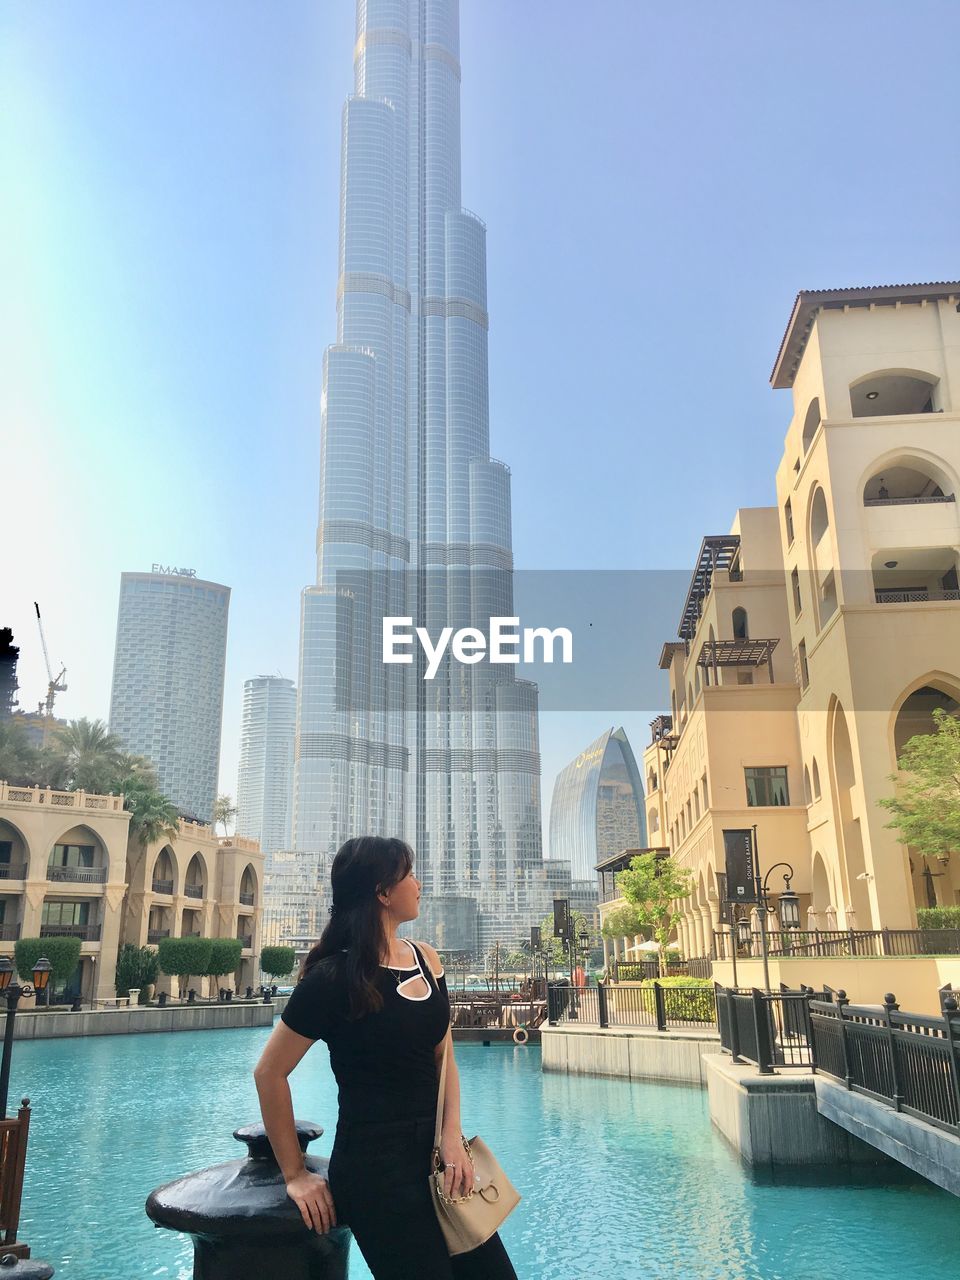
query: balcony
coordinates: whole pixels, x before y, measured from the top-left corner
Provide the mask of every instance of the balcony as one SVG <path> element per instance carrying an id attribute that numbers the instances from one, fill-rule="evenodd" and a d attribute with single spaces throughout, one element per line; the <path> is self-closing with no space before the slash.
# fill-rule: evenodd
<path id="1" fill-rule="evenodd" d="M 239 895 L 239 903 L 246 906 L 254 906 L 255 900 L 255 893 L 247 893 L 241 892 Z"/>
<path id="2" fill-rule="evenodd" d="M 893 496 L 864 498 L 864 507 L 881 507 L 932 504 L 946 504 L 955 502 L 955 497 L 952 493 L 948 495 L 941 494 L 937 495 L 905 496 Z"/>
<path id="3" fill-rule="evenodd" d="M 0 941 L 15 941 L 20 938 L 21 926 L 19 922 L 16 923 L 0 923 Z"/>
<path id="4" fill-rule="evenodd" d="M 102 884 L 106 882 L 107 876 L 107 867 L 90 868 L 65 866 L 50 866 L 47 871 L 47 880 L 53 882 L 61 882 L 95 884 Z"/>
<path id="5" fill-rule="evenodd" d="M 162 880 L 156 879 L 152 881 L 152 891 L 157 894 L 166 895 L 173 895 L 174 880 Z"/>
<path id="6" fill-rule="evenodd" d="M 196 899 L 202 899 L 204 896 L 204 889 L 202 884 L 187 884 L 184 888 L 184 892 L 185 896 Z"/>
<path id="7" fill-rule="evenodd" d="M 25 878 L 27 869 L 26 863 L 0 863 L 0 880 L 21 880 Z"/>
<path id="8" fill-rule="evenodd" d="M 252 949 L 253 937 L 249 934 L 244 935 L 238 935 L 238 940 L 241 941 L 243 949 L 247 950 Z"/>
<path id="9" fill-rule="evenodd" d="M 40 924 L 40 937 L 77 937 L 86 942 L 100 942 L 101 928 L 99 924 L 94 925 L 72 924 Z"/>
<path id="10" fill-rule="evenodd" d="M 199 930 L 194 931 L 182 930 L 180 937 L 183 938 L 198 938 L 202 936 Z"/>
<path id="11" fill-rule="evenodd" d="M 149 944 L 157 944 L 163 939 L 170 937 L 170 929 L 152 929 L 148 931 L 147 940 Z"/>

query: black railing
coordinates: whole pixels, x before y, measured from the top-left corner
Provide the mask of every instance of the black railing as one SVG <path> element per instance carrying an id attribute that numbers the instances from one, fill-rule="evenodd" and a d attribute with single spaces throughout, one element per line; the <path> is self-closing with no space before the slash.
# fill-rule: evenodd
<path id="1" fill-rule="evenodd" d="M 252 949 L 252 935 L 249 934 L 237 935 L 237 940 L 241 941 L 243 949 Z"/>
<path id="2" fill-rule="evenodd" d="M 0 941 L 14 941 L 20 938 L 21 925 L 18 921 L 8 923 L 0 923 Z"/>
<path id="3" fill-rule="evenodd" d="M 239 900 L 242 905 L 253 906 L 255 901 L 255 894 L 251 892 L 241 892 L 239 895 Z"/>
<path id="4" fill-rule="evenodd" d="M 960 955 L 960 928 L 915 929 L 845 930 L 815 930 L 771 931 L 767 933 L 767 949 L 769 957 L 836 957 L 946 955 Z M 737 944 L 737 958 L 759 958 L 762 953 L 761 933 L 752 933 L 750 943 Z M 721 960 L 729 959 L 731 950 L 729 933 L 714 932 L 715 957 Z"/>
<path id="5" fill-rule="evenodd" d="M 750 1062 L 757 1066 L 761 1074 L 771 1074 L 778 1068 L 813 1067 L 816 1061 L 810 1033 L 809 1001 L 813 991 L 806 988 L 796 991 L 784 989 L 778 992 L 768 992 L 753 988 L 747 992 L 716 986 L 716 1002 L 721 1048 L 730 1053 L 734 1062 Z"/>
<path id="6" fill-rule="evenodd" d="M 40 937 L 62 937 L 66 936 L 77 937 L 86 942 L 99 942 L 101 926 L 97 924 L 93 925 L 73 924 L 40 924 Z"/>
<path id="7" fill-rule="evenodd" d="M 695 987 L 672 987 L 653 981 L 652 986 L 634 987 L 616 986 L 580 987 L 552 982 L 548 989 L 548 1020 L 550 1025 L 573 1022 L 606 1028 L 615 1027 L 651 1027 L 659 1031 L 696 1026 L 713 1026 L 716 1022 L 716 1007 L 713 989 L 707 986 Z"/>
<path id="8" fill-rule="evenodd" d="M 147 938 L 148 944 L 155 944 L 162 940 L 170 936 L 170 929 L 149 929 Z"/>
<path id="9" fill-rule="evenodd" d="M 152 892 L 164 895 L 172 895 L 174 882 L 171 880 L 166 880 L 154 879 L 152 882 Z"/>
<path id="10" fill-rule="evenodd" d="M 107 867 L 86 868 L 67 866 L 48 866 L 47 873 L 47 880 L 53 882 L 92 883 L 105 883 L 107 878 Z"/>
<path id="11" fill-rule="evenodd" d="M 844 1083 L 849 1088 L 960 1137 L 960 1020 L 955 997 L 946 998 L 942 1017 L 901 1012 L 893 995 L 886 996 L 882 1006 L 857 1006 L 848 1003 L 842 991 L 837 993 L 836 1004 L 813 999 L 810 1003 L 812 1041 L 818 1070 Z"/>
<path id="12" fill-rule="evenodd" d="M 21 880 L 26 877 L 27 867 L 27 863 L 0 863 L 0 879 L 5 880 Z"/>
<path id="13" fill-rule="evenodd" d="M 188 897 L 198 899 L 202 899 L 204 895 L 204 890 L 202 885 L 192 884 L 186 884 L 184 887 L 184 894 Z"/>

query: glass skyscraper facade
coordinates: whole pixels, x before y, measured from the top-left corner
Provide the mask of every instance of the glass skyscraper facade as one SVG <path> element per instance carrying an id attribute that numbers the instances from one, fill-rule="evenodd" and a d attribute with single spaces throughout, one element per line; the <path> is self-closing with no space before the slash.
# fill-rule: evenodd
<path id="1" fill-rule="evenodd" d="M 121 581 L 109 725 L 128 751 L 147 757 L 153 763 L 161 790 L 184 814 L 206 823 L 212 822 L 217 790 L 230 587 L 178 573 L 122 573 Z"/>
<path id="2" fill-rule="evenodd" d="M 245 681 L 244 690 L 237 796 L 236 834 L 257 840 L 268 857 L 266 868 L 270 869 L 270 855 L 279 850 L 289 850 L 291 842 L 293 765 L 296 717 L 296 688 L 292 680 L 277 676 L 259 676 Z"/>
<path id="3" fill-rule="evenodd" d="M 572 761 L 557 777 L 551 803 L 549 843 L 549 856 L 569 861 L 574 880 L 596 880 L 596 863 L 625 849 L 646 847 L 647 838 L 643 785 L 631 747 L 623 729 L 611 728 Z"/>
<path id="4" fill-rule="evenodd" d="M 513 614 L 510 472 L 489 454 L 485 226 L 461 206 L 459 0 L 358 0 L 354 91 L 343 111 L 337 342 L 324 353 L 321 413 L 321 468 L 316 583 L 302 595 L 294 846 L 327 854 L 356 833 L 401 834 L 413 844 L 425 894 L 477 899 L 485 938 L 521 927 L 544 902 L 540 817 L 540 771 L 536 685 L 515 678 L 510 665 L 446 663 L 427 681 L 418 645 L 411 666 L 383 664 L 380 629 L 383 616 L 408 617 L 436 638 L 442 627 L 486 626 L 486 618 Z"/>

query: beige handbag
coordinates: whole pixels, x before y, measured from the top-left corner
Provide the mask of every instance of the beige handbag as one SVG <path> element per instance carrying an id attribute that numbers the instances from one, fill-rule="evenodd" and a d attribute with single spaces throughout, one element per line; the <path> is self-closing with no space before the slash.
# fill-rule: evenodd
<path id="1" fill-rule="evenodd" d="M 445 1047 L 440 1076 L 433 1154 L 433 1169 L 429 1179 L 433 1203 L 451 1256 L 465 1253 L 478 1247 L 491 1237 L 522 1198 L 507 1178 L 489 1147 L 478 1137 L 462 1140 L 475 1174 L 474 1188 L 461 1197 L 449 1198 L 444 1193 L 444 1166 L 440 1153 L 443 1104 L 446 1078 L 447 1052 Z"/>

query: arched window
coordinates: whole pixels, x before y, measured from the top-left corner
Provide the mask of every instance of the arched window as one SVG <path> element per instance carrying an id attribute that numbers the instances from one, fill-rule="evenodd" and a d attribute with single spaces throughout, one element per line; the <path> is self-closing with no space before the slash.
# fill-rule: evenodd
<path id="1" fill-rule="evenodd" d="M 784 508 L 784 515 L 786 536 L 788 545 L 793 543 L 795 535 L 791 499 L 787 498 Z"/>
<path id="2" fill-rule="evenodd" d="M 804 793 L 805 803 L 809 805 L 812 801 L 811 781 L 809 769 L 805 764 L 803 777 Z"/>
<path id="3" fill-rule="evenodd" d="M 819 770 L 816 758 L 813 758 L 812 765 L 812 790 L 813 800 L 821 799 L 821 786 Z"/>
<path id="4" fill-rule="evenodd" d="M 659 831 L 659 817 L 656 809 L 650 809 L 648 816 L 648 833 L 651 834 Z"/>
<path id="5" fill-rule="evenodd" d="M 819 398 L 814 398 L 810 404 L 805 415 L 802 439 L 803 453 L 807 452 L 821 421 Z"/>
<path id="6" fill-rule="evenodd" d="M 909 415 L 933 412 L 939 406 L 935 403 L 938 393 L 939 379 L 934 375 L 920 371 L 900 370 L 890 370 L 870 374 L 850 385 L 851 410 L 853 418 L 898 415 Z"/>
<path id="7" fill-rule="evenodd" d="M 829 527 L 829 521 L 825 496 L 822 488 L 818 487 L 814 496 L 811 511 L 811 534 L 814 547 L 820 542 Z"/>
<path id="8" fill-rule="evenodd" d="M 688 683 L 688 706 L 692 708 L 694 700 L 694 696 L 693 687 L 692 683 Z"/>
<path id="9" fill-rule="evenodd" d="M 743 607 L 738 607 L 733 610 L 732 618 L 733 634 L 734 639 L 748 639 L 748 616 L 746 611 Z"/>

